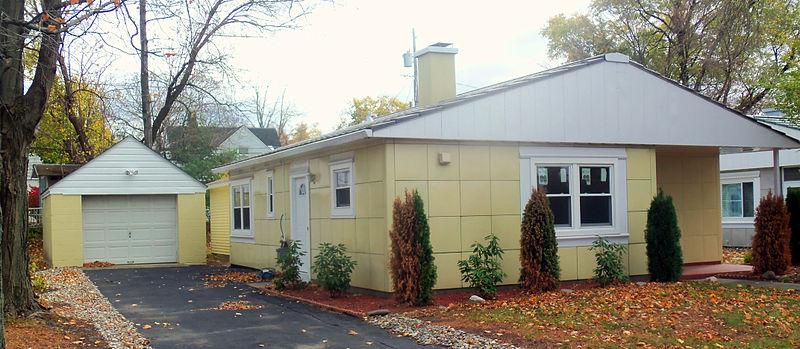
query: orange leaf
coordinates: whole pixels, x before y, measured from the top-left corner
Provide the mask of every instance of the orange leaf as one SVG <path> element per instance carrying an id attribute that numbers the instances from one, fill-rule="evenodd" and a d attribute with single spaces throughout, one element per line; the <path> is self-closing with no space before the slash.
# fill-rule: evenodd
<path id="1" fill-rule="evenodd" d="M 55 32 L 56 29 L 55 25 L 48 25 L 48 31 L 53 32 Z"/>
<path id="2" fill-rule="evenodd" d="M 42 15 L 42 21 L 46 21 L 50 18 L 49 14 L 45 13 L 43 14 Z"/>

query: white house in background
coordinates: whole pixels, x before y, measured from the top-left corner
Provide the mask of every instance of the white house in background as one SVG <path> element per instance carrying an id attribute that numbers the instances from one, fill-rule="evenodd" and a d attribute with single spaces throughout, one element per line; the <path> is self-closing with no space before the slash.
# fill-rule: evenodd
<path id="1" fill-rule="evenodd" d="M 778 192 L 785 197 L 789 188 L 800 188 L 800 149 L 784 149 L 779 151 L 779 172 L 781 185 L 779 190 L 775 190 L 775 175 L 773 154 L 772 150 L 749 152 L 727 153 L 723 151 L 720 156 L 720 171 L 723 241 L 723 246 L 750 246 L 754 230 L 755 209 L 758 205 L 760 198 L 766 196 L 768 192 Z M 758 121 L 793 138 L 800 140 L 800 125 L 788 120 L 778 111 L 766 109 L 764 115 L 752 116 Z"/>
<path id="2" fill-rule="evenodd" d="M 241 126 L 239 127 L 199 127 L 199 129 L 212 131 L 211 145 L 219 151 L 237 150 L 239 154 L 247 156 L 256 155 L 270 151 L 281 146 L 279 136 L 275 128 L 260 128 Z M 182 139 L 185 127 L 169 127 L 165 133 L 165 142 L 168 150 L 170 142 L 175 142 Z"/>
<path id="3" fill-rule="evenodd" d="M 37 155 L 33 153 L 29 154 L 27 174 L 27 184 L 30 188 L 31 186 L 35 187 L 39 187 L 39 179 L 34 174 L 34 165 L 42 164 L 42 159 Z"/>

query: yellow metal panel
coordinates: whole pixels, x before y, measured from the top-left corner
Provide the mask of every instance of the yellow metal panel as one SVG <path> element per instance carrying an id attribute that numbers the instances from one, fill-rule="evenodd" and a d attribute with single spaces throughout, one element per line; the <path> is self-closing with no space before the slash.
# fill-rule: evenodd
<path id="1" fill-rule="evenodd" d="M 418 78 L 418 98 L 420 106 L 432 105 L 449 98 L 455 97 L 455 72 L 454 55 L 447 53 L 428 53 L 418 57 L 418 65 L 419 69 Z"/>
<path id="2" fill-rule="evenodd" d="M 432 144 L 428 146 L 428 156 L 427 154 L 429 180 L 459 180 L 459 147 L 456 145 L 442 145 Z M 445 156 L 449 156 L 450 162 L 449 164 L 441 164 L 439 158 L 441 153 Z"/>
<path id="3" fill-rule="evenodd" d="M 503 280 L 501 284 L 518 284 L 520 275 L 520 249 L 513 249 L 511 250 L 504 250 L 503 260 L 501 262 L 503 270 L 507 275 Z M 468 258 L 469 254 L 465 253 L 464 255 L 465 257 L 464 259 Z"/>
<path id="4" fill-rule="evenodd" d="M 518 146 L 492 146 L 490 149 L 491 164 L 490 169 L 491 180 L 508 180 L 519 181 L 519 150 Z"/>
<path id="5" fill-rule="evenodd" d="M 434 256 L 434 262 L 437 268 L 437 281 L 434 287 L 438 289 L 458 288 L 462 287 L 461 279 L 461 275 L 458 268 L 457 262 L 462 259 L 462 253 L 436 253 Z"/>
<path id="6" fill-rule="evenodd" d="M 322 241 L 322 228 L 323 226 L 327 228 L 327 219 L 310 219 L 310 239 L 311 243 Z M 289 229 L 287 229 L 287 235 L 289 235 Z"/>
<path id="7" fill-rule="evenodd" d="M 325 218 L 329 218 L 331 215 L 331 193 L 329 187 L 323 187 L 319 188 L 310 188 L 310 202 L 309 206 L 310 210 L 310 219 Z M 289 202 L 287 202 L 288 207 Z"/>
<path id="8" fill-rule="evenodd" d="M 369 183 L 363 183 L 359 184 L 355 184 L 355 213 L 356 217 L 363 218 L 369 217 L 370 205 L 370 201 L 372 197 L 371 192 L 372 188 Z"/>
<path id="9" fill-rule="evenodd" d="M 629 243 L 641 243 L 645 241 L 645 233 L 647 218 L 647 211 L 637 211 L 635 212 L 628 212 L 628 221 L 629 239 Z"/>
<path id="10" fill-rule="evenodd" d="M 520 196 L 520 186 L 518 181 L 491 181 L 491 212 L 493 215 L 518 214 L 521 212 L 520 201 L 514 199 Z"/>
<path id="11" fill-rule="evenodd" d="M 385 228 L 387 220 L 391 225 L 391 219 L 377 218 L 369 218 L 370 230 L 370 236 L 369 240 L 370 248 L 369 253 L 375 254 L 388 255 L 389 251 L 389 230 Z"/>
<path id="12" fill-rule="evenodd" d="M 178 229 L 178 262 L 185 264 L 205 264 L 206 254 L 205 211 L 205 198 L 204 193 L 196 193 L 194 194 L 177 194 L 177 201 Z"/>
<path id="13" fill-rule="evenodd" d="M 277 246 L 262 245 L 247 243 L 242 243 L 232 242 L 230 260 L 231 264 L 255 268 L 272 267 L 276 267 L 275 259 L 277 255 L 276 250 Z"/>
<path id="14" fill-rule="evenodd" d="M 475 146 L 461 145 L 459 150 L 460 164 L 460 180 L 490 180 L 490 174 L 491 166 L 486 166 L 490 161 L 490 148 L 487 146 Z"/>
<path id="15" fill-rule="evenodd" d="M 370 194 L 368 208 L 368 216 L 373 218 L 378 217 L 384 217 L 385 210 L 387 205 L 386 190 L 386 182 L 382 181 L 378 182 L 374 182 L 369 184 L 370 190 Z"/>
<path id="16" fill-rule="evenodd" d="M 370 165 L 370 155 L 369 148 L 363 148 L 355 151 L 354 152 L 353 158 L 355 170 L 354 173 L 355 174 L 354 181 L 357 184 L 364 183 L 368 182 L 372 180 L 373 176 L 371 172 L 372 167 Z"/>
<path id="17" fill-rule="evenodd" d="M 460 216 L 460 205 L 456 204 L 456 203 L 460 202 L 460 196 L 459 181 L 430 181 L 429 186 L 430 194 L 429 211 L 431 216 Z"/>
<path id="18" fill-rule="evenodd" d="M 492 216 L 492 231 L 498 238 L 500 247 L 504 249 L 516 249 L 520 248 L 520 239 L 521 235 L 520 228 L 521 223 L 519 214 L 512 215 L 496 215 Z"/>
<path id="19" fill-rule="evenodd" d="M 426 180 L 428 175 L 427 149 L 427 145 L 423 144 L 395 144 L 395 172 L 397 180 Z"/>
<path id="20" fill-rule="evenodd" d="M 651 163 L 650 159 L 652 155 L 652 149 L 642 149 L 630 148 L 626 150 L 627 158 L 626 164 L 627 170 L 627 175 L 628 179 L 637 179 L 650 180 L 653 174 L 651 172 Z"/>
<path id="21" fill-rule="evenodd" d="M 351 275 L 351 286 L 358 287 L 365 287 L 369 282 L 369 274 L 370 270 L 369 259 L 369 254 L 350 252 L 352 253 L 348 253 L 356 264 L 356 265 Z"/>
<path id="22" fill-rule="evenodd" d="M 644 275 L 648 274 L 646 247 L 646 243 L 640 243 L 638 244 L 630 244 L 628 252 L 629 260 L 629 268 L 628 268 L 630 275 Z"/>
<path id="23" fill-rule="evenodd" d="M 348 250 L 350 250 L 356 253 L 369 253 L 370 245 L 370 220 L 367 218 L 357 218 L 355 222 L 355 242 L 354 246 L 348 246 Z"/>
<path id="24" fill-rule="evenodd" d="M 309 172 L 315 176 L 315 181 L 311 182 L 309 187 L 314 188 L 330 187 L 330 170 L 328 164 L 329 160 L 328 156 L 323 158 L 317 158 L 309 160 Z M 353 171 L 356 172 L 356 176 L 358 176 L 358 168 Z"/>
<path id="25" fill-rule="evenodd" d="M 653 197 L 651 194 L 651 184 L 650 180 L 627 180 L 628 187 L 627 190 L 628 201 L 627 199 L 628 211 L 646 211 L 649 207 L 651 201 Z"/>
<path id="26" fill-rule="evenodd" d="M 590 247 L 586 246 L 576 247 L 578 279 L 589 279 L 593 277 L 594 268 L 596 267 L 596 259 L 593 252 L 589 250 Z"/>
<path id="27" fill-rule="evenodd" d="M 577 252 L 577 247 L 561 247 L 558 249 L 559 263 L 561 270 L 561 280 L 574 280 L 578 279 Z"/>
<path id="28" fill-rule="evenodd" d="M 482 215 L 491 215 L 490 198 L 491 193 L 489 181 L 461 181 L 461 213 L 463 216 Z"/>
<path id="29" fill-rule="evenodd" d="M 461 217 L 461 244 L 462 251 L 472 251 L 471 245 L 476 242 L 484 243 L 484 238 L 491 233 L 491 216 L 470 216 L 468 217 Z"/>
<path id="30" fill-rule="evenodd" d="M 364 287 L 367 288 L 385 292 L 391 292 L 389 271 L 388 270 L 388 260 L 386 256 L 382 255 L 377 255 L 371 254 L 369 257 L 369 283 Z"/>
<path id="31" fill-rule="evenodd" d="M 461 251 L 461 233 L 460 222 L 461 218 L 457 217 L 430 217 L 429 221 L 431 236 L 431 241 L 434 252 L 457 252 Z"/>

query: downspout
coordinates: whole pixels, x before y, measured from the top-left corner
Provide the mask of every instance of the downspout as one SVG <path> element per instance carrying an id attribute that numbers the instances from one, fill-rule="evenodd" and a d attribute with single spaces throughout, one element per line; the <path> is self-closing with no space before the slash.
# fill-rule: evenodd
<path id="1" fill-rule="evenodd" d="M 774 186 L 775 184 L 774 194 L 782 196 L 783 195 L 782 180 L 782 173 L 780 172 L 779 153 L 779 148 L 773 148 L 773 168 L 775 176 L 774 179 Z"/>

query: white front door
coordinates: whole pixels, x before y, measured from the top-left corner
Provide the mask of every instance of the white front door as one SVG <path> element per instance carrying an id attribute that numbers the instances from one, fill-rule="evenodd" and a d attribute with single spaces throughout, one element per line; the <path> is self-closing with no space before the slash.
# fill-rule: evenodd
<path id="1" fill-rule="evenodd" d="M 310 281 L 310 275 L 311 260 L 310 251 L 310 242 L 309 211 L 309 194 L 308 179 L 306 175 L 301 176 L 292 177 L 291 183 L 292 192 L 291 215 L 291 235 L 292 239 L 297 241 L 300 246 L 300 250 L 306 254 L 301 257 L 300 276 L 305 281 Z"/>
<path id="2" fill-rule="evenodd" d="M 84 262 L 105 261 L 117 264 L 152 263 L 177 263 L 177 220 L 175 195 L 108 195 L 104 196 L 82 196 L 83 254 Z"/>

